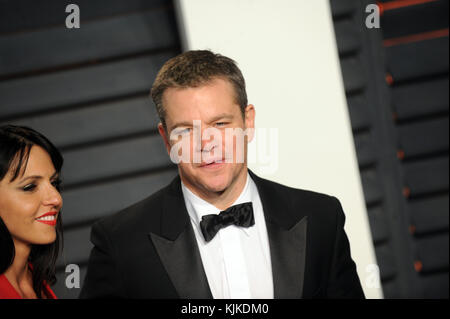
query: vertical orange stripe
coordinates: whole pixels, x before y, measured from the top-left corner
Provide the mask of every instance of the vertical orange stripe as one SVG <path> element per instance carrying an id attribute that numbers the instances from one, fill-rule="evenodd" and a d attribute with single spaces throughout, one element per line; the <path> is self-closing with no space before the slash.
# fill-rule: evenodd
<path id="1" fill-rule="evenodd" d="M 408 198 L 410 196 L 411 192 L 410 188 L 408 187 L 403 187 L 403 188 L 402 192 L 404 197 Z"/>
<path id="2" fill-rule="evenodd" d="M 416 42 L 433 39 L 441 37 L 449 36 L 449 29 L 447 28 L 445 29 L 437 30 L 433 31 L 410 35 L 402 37 L 387 39 L 383 41 L 383 46 L 388 47 L 396 45 L 409 43 Z"/>
<path id="3" fill-rule="evenodd" d="M 421 261 L 415 261 L 414 263 L 414 267 L 416 271 L 417 272 L 421 272 L 422 268 L 423 270 L 423 265 Z"/>
<path id="4" fill-rule="evenodd" d="M 393 1 L 385 3 L 380 3 L 378 2 L 377 4 L 380 8 L 380 12 L 388 11 L 389 10 L 393 10 L 405 7 L 423 4 L 437 1 L 439 0 L 395 0 L 397 1 Z"/>
<path id="5" fill-rule="evenodd" d="M 385 79 L 388 85 L 392 85 L 394 82 L 394 80 L 391 74 L 389 73 L 387 73 L 385 77 Z"/>

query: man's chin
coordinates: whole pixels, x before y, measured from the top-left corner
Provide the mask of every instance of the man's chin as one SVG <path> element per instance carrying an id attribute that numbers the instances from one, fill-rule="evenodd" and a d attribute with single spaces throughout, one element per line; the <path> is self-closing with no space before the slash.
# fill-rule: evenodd
<path id="1" fill-rule="evenodd" d="M 202 184 L 204 188 L 210 192 L 219 193 L 220 193 L 226 190 L 228 186 L 227 179 L 223 177 L 214 177 L 216 178 L 212 178 L 204 180 Z"/>

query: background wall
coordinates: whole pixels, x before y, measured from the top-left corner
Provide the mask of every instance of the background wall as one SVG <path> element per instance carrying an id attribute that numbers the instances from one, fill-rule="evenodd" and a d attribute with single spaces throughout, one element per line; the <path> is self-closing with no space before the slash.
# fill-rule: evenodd
<path id="1" fill-rule="evenodd" d="M 58 281 L 53 290 L 59 298 L 77 298 L 80 288 L 67 289 L 65 282 L 66 276 L 65 269 L 68 264 L 76 264 L 81 268 L 81 284 L 85 275 L 87 262 L 91 248 L 90 237 L 91 226 L 97 219 L 116 212 L 144 198 L 169 183 L 177 173 L 176 166 L 171 163 L 156 128 L 158 121 L 156 112 L 148 94 L 156 73 L 165 61 L 181 51 L 172 3 L 164 0 L 139 1 L 82 0 L 78 1 L 45 0 L 41 1 L 0 1 L 0 123 L 12 123 L 32 127 L 48 136 L 62 151 L 65 161 L 63 169 L 63 197 L 64 251 L 58 262 Z M 64 8 L 71 3 L 77 3 L 80 9 L 81 24 L 79 29 L 67 29 L 65 23 L 67 15 Z"/>
<path id="2" fill-rule="evenodd" d="M 378 28 L 366 28 L 366 21 L 369 14 L 366 9 L 373 1 L 347 1 L 331 0 L 332 13 L 355 144 L 369 218 L 385 297 L 390 298 L 448 298 L 449 239 L 448 154 L 449 139 L 448 108 L 449 104 L 448 81 L 449 52 L 448 47 L 449 2 L 445 0 L 420 0 L 382 1 L 378 2 L 380 16 Z"/>
<path id="3" fill-rule="evenodd" d="M 249 166 L 261 175 L 292 185 L 333 194 L 341 200 L 348 218 L 346 225 L 363 284 L 369 297 L 402 298 L 448 298 L 448 206 L 448 0 L 387 0 L 378 2 L 381 9 L 381 29 L 367 29 L 365 25 L 367 0 L 310 0 L 176 1 L 177 11 L 171 0 L 19 0 L 0 0 L 0 124 L 11 123 L 30 126 L 44 133 L 61 149 L 66 160 L 63 175 L 65 246 L 57 267 L 59 280 L 54 289 L 59 298 L 77 298 L 80 289 L 67 289 L 65 265 L 74 263 L 80 266 L 82 283 L 91 246 L 89 236 L 92 223 L 145 197 L 167 184 L 176 174 L 176 168 L 170 161 L 156 130 L 158 119 L 148 93 L 156 73 L 164 61 L 177 54 L 191 45 L 211 48 L 236 58 L 247 79 L 250 101 L 256 105 L 257 127 L 278 129 L 279 144 L 258 145 L 263 132 L 251 144 L 254 161 Z M 383 292 L 365 286 L 366 273 L 363 265 L 375 257 L 380 269 Z M 67 29 L 65 7 L 74 2 L 80 7 L 81 25 L 80 29 Z M 274 146 L 280 151 L 275 174 L 266 161 L 274 154 Z"/>

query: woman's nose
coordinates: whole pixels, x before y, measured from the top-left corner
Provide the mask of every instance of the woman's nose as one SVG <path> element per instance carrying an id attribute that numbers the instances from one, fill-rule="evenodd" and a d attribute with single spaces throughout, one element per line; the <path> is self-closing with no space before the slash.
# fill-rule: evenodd
<path id="1" fill-rule="evenodd" d="M 62 199 L 61 195 L 57 189 L 51 185 L 50 185 L 47 190 L 44 200 L 44 204 L 47 205 L 55 207 L 62 207 Z"/>

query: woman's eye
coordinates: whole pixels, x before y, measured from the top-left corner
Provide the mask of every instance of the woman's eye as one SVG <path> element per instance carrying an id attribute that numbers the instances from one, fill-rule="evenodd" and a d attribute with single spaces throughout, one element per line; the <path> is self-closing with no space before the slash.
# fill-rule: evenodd
<path id="1" fill-rule="evenodd" d="M 34 184 L 29 184 L 23 187 L 23 191 L 28 192 L 29 192 L 33 191 L 36 187 L 36 185 Z"/>
<path id="2" fill-rule="evenodd" d="M 62 182 L 60 179 L 56 179 L 58 180 L 54 180 L 52 183 L 52 184 L 55 188 L 59 190 Z"/>
<path id="3" fill-rule="evenodd" d="M 61 180 L 59 179 L 57 179 L 53 181 L 52 184 L 53 186 L 57 187 L 61 186 Z"/>

